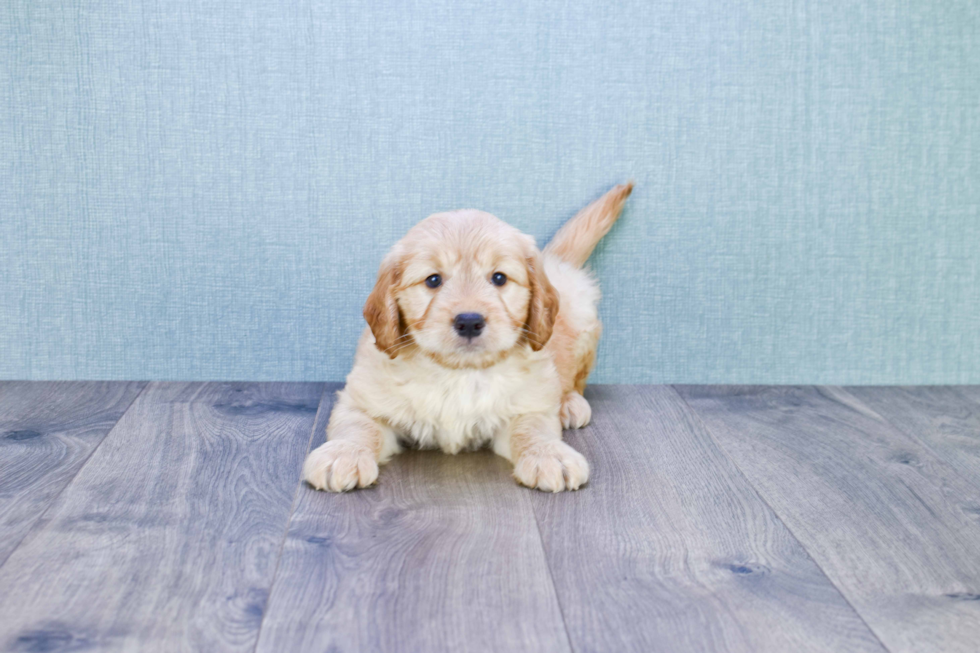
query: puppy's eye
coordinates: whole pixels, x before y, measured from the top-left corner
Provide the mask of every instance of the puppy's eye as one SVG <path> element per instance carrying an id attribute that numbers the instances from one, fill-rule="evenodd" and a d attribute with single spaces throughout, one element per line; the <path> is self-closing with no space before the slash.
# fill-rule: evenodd
<path id="1" fill-rule="evenodd" d="M 500 272 L 495 272 L 491 278 L 491 282 L 496 286 L 503 286 L 507 281 L 506 275 Z"/>
<path id="2" fill-rule="evenodd" d="M 434 289 L 440 286 L 442 282 L 441 276 L 437 274 L 434 274 L 425 279 L 425 283 L 429 288 Z"/>

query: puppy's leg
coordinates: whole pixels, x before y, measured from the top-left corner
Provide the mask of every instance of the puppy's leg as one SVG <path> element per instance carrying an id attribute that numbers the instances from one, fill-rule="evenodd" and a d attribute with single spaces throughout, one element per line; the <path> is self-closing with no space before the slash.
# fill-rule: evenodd
<path id="1" fill-rule="evenodd" d="M 348 404 L 342 395 L 331 414 L 327 432 L 327 441 L 308 455 L 303 467 L 303 478 L 316 489 L 340 492 L 369 486 L 377 480 L 379 462 L 385 462 L 397 449 L 397 443 L 391 430 L 378 423 L 366 414 Z"/>
<path id="2" fill-rule="evenodd" d="M 588 402 L 583 395 L 575 391 L 571 391 L 563 396 L 560 412 L 560 416 L 562 427 L 568 429 L 576 429 L 584 427 L 590 422 L 591 416 L 591 408 Z"/>
<path id="3" fill-rule="evenodd" d="M 514 478 L 523 485 L 549 492 L 558 492 L 564 490 L 576 490 L 589 479 L 589 465 L 583 456 L 561 440 L 561 425 L 557 415 L 530 414 L 515 418 L 508 432 L 500 437 L 504 439 L 493 447 L 496 452 L 510 459 L 514 464 Z"/>

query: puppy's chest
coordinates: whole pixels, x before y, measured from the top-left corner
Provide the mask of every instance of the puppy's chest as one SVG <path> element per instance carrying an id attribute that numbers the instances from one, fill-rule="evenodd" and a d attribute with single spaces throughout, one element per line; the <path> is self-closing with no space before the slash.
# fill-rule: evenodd
<path id="1" fill-rule="evenodd" d="M 398 408 L 392 421 L 402 438 L 417 446 L 426 447 L 438 447 L 451 453 L 482 446 L 507 427 L 510 421 L 522 409 L 522 402 L 518 400 L 522 383 L 506 370 L 438 371 L 439 372 L 418 375 L 398 385 L 392 406 Z"/>

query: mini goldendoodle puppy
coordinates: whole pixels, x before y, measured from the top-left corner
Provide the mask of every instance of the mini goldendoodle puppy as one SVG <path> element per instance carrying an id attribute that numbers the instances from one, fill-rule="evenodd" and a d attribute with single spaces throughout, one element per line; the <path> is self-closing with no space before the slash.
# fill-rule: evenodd
<path id="1" fill-rule="evenodd" d="M 552 492 L 578 489 L 590 477 L 586 458 L 562 441 L 562 428 L 579 428 L 590 422 L 591 408 L 582 393 L 595 358 L 601 327 L 596 310 L 600 294 L 597 283 L 582 267 L 597 244 L 615 223 L 633 186 L 620 184 L 579 213 L 559 231 L 542 254 L 533 239 L 484 211 L 463 210 L 434 214 L 416 225 L 384 257 L 375 287 L 366 301 L 363 314 L 369 326 L 361 336 L 352 370 L 330 416 L 326 442 L 307 456 L 302 475 L 314 488 L 339 492 L 374 484 L 381 465 L 407 445 L 453 453 L 490 444 L 494 452 L 514 463 L 514 478 L 526 486 Z"/>

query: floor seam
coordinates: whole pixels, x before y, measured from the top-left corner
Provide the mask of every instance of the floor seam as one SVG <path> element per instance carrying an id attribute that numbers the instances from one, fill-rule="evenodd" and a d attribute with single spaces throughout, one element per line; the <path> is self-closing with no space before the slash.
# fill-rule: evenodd
<path id="1" fill-rule="evenodd" d="M 27 542 L 29 538 L 43 528 L 44 517 L 53 506 L 57 504 L 60 498 L 81 472 L 106 440 L 110 437 L 124 417 L 135 403 L 141 397 L 152 382 L 146 381 L 125 408 L 103 437 L 79 466 L 75 473 L 51 499 L 42 511 L 34 525 L 23 536 L 0 563 L 1 569 L 17 550 Z"/>
<path id="2" fill-rule="evenodd" d="M 558 608 L 570 653 L 575 653 L 575 649 L 573 645 L 563 607 L 549 559 L 537 513 L 534 508 L 533 499 L 529 497 L 528 503 L 530 507 L 532 517 L 534 521 L 539 538 L 539 544 L 548 574 L 554 593 L 556 603 Z"/>
<path id="3" fill-rule="evenodd" d="M 255 643 L 252 649 L 253 653 L 257 651 L 265 621 L 271 605 L 272 592 L 278 578 L 281 561 L 295 509 L 303 484 L 302 473 L 297 482 L 278 550 L 273 574 L 269 586 L 268 594 L 256 634 Z M 323 401 L 331 384 L 323 383 L 321 389 L 320 398 L 317 411 L 314 418 L 304 455 L 304 460 L 309 453 L 315 436 L 320 415 L 325 403 L 333 403 Z"/>
<path id="4" fill-rule="evenodd" d="M 849 388 L 855 386 L 826 386 L 835 388 L 846 395 L 865 409 L 880 419 L 883 424 L 925 450 L 944 471 L 957 478 L 965 484 L 980 489 L 980 483 L 972 477 L 964 474 L 946 462 L 945 457 L 938 452 L 928 441 L 923 439 L 912 430 L 908 429 L 885 415 L 867 402 L 850 391 Z M 975 403 L 959 394 L 957 395 L 971 406 Z M 955 386 L 941 386 L 946 388 L 950 388 Z"/>
<path id="5" fill-rule="evenodd" d="M 782 517 L 759 490 L 714 434 L 710 427 L 702 420 L 700 415 L 697 411 L 677 389 L 674 384 L 668 386 L 683 403 L 687 408 L 691 415 L 704 429 L 712 441 L 732 464 L 763 504 L 771 511 L 773 515 L 799 545 L 813 563 L 820 571 L 854 613 L 884 650 L 889 652 L 893 651 L 881 639 L 879 635 L 846 595 L 843 589 L 836 584 L 824 568 L 814 557 L 809 548 L 804 544 Z"/>

